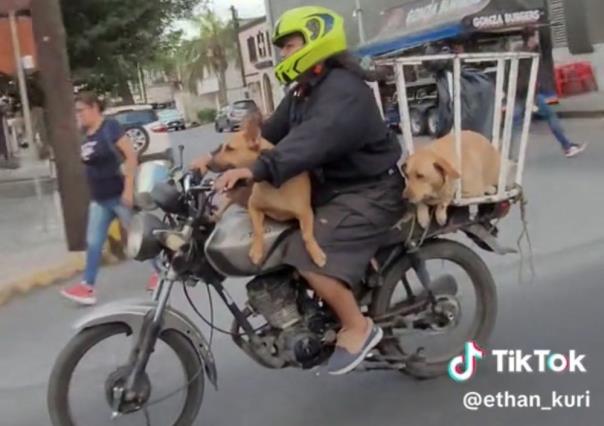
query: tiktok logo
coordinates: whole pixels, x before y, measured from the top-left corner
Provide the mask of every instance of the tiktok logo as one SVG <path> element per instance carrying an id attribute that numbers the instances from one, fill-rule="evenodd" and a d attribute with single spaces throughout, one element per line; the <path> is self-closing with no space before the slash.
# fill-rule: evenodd
<path id="1" fill-rule="evenodd" d="M 484 351 L 474 342 L 465 342 L 464 354 L 456 357 L 451 360 L 448 367 L 448 373 L 451 379 L 457 382 L 463 382 L 468 380 L 476 373 L 476 361 L 482 359 L 484 355 Z"/>

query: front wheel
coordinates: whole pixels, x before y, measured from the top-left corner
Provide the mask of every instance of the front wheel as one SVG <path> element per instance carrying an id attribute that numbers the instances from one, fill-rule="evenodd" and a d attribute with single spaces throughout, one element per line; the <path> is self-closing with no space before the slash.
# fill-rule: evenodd
<path id="1" fill-rule="evenodd" d="M 394 357 L 418 355 L 415 360 L 407 363 L 404 372 L 420 379 L 432 378 L 446 374 L 449 360 L 462 353 L 466 342 L 473 341 L 483 348 L 494 329 L 497 312 L 497 295 L 493 277 L 483 260 L 467 246 L 451 240 L 439 239 L 426 242 L 417 255 L 424 261 L 432 284 L 447 282 L 448 291 L 435 289 L 436 310 L 434 304 L 428 304 L 428 299 L 408 257 L 401 258 L 400 263 L 386 273 L 383 285 L 375 294 L 370 309 L 373 318 L 393 317 L 390 325 L 383 327 L 384 338 L 379 348 L 383 355 Z M 409 308 L 423 303 L 425 307 L 420 309 Z M 392 313 L 406 311 L 405 316 Z"/>
<path id="2" fill-rule="evenodd" d="M 50 415 L 53 426 L 68 426 L 98 424 L 100 419 L 104 419 L 107 424 L 113 413 L 112 388 L 119 386 L 125 381 L 127 366 L 128 354 L 132 345 L 125 342 L 127 335 L 132 339 L 129 328 L 120 322 L 95 326 L 81 331 L 70 341 L 60 354 L 54 365 L 49 382 L 47 401 Z M 150 417 L 149 410 L 154 409 L 154 414 L 160 417 L 160 424 L 176 426 L 190 426 L 197 416 L 203 399 L 204 383 L 203 365 L 198 354 L 188 339 L 176 331 L 169 330 L 161 333 L 154 351 L 145 371 L 145 378 L 141 398 L 134 402 L 124 403 L 124 409 L 114 422 L 118 424 L 133 424 L 134 416 Z M 181 367 L 180 374 L 165 371 L 168 354 L 178 359 Z M 90 362 L 93 350 L 100 347 L 104 350 L 99 350 L 98 360 L 80 371 L 76 372 L 76 368 L 84 358 Z M 174 376 L 184 376 L 180 386 L 173 385 Z M 112 348 L 107 347 L 110 339 L 119 344 Z M 162 377 L 154 381 L 149 376 L 160 373 Z M 86 373 L 92 377 L 84 381 L 81 377 Z M 83 382 L 82 389 L 76 386 L 79 381 Z M 169 390 L 156 390 L 166 385 Z M 180 404 L 173 406 L 177 399 L 182 400 Z M 159 361 L 152 366 L 155 357 Z M 120 350 L 127 355 L 118 354 Z"/>

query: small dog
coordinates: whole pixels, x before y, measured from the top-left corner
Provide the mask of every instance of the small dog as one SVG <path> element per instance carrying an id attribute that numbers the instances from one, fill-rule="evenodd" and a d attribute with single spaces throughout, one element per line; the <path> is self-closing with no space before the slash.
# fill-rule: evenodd
<path id="1" fill-rule="evenodd" d="M 314 237 L 314 215 L 311 205 L 311 185 L 308 173 L 303 173 L 285 182 L 281 187 L 277 188 L 266 182 L 253 183 L 247 202 L 247 206 L 253 229 L 252 243 L 249 254 L 251 261 L 256 265 L 260 265 L 264 257 L 264 221 L 265 215 L 278 221 L 298 220 L 307 251 L 316 265 L 322 268 L 326 263 L 326 256 Z M 261 137 L 260 132 L 262 117 L 260 112 L 249 114 L 244 122 L 242 130 L 234 135 L 229 142 L 222 145 L 218 150 L 214 152 L 208 165 L 209 169 L 215 172 L 221 172 L 231 168 L 248 167 L 252 165 L 263 150 L 269 150 L 274 147 L 271 143 Z M 227 196 L 226 203 L 222 205 L 215 216 L 219 217 L 232 203 L 236 202 L 240 203 L 245 202 L 246 194 L 234 192 L 234 196 Z"/>
<path id="2" fill-rule="evenodd" d="M 430 214 L 428 206 L 436 206 L 436 220 L 439 225 L 444 226 L 447 221 L 447 209 L 454 198 L 456 189 L 455 180 L 461 178 L 462 184 L 462 196 L 467 197 L 475 197 L 495 192 L 498 183 L 500 164 L 499 153 L 485 137 L 472 131 L 462 131 L 462 165 L 460 174 L 457 167 L 458 163 L 455 142 L 455 135 L 451 133 L 426 146 L 417 149 L 415 153 L 410 156 L 403 165 L 402 170 L 407 180 L 407 185 L 402 196 L 417 206 L 417 215 L 418 223 L 424 228 L 428 228 L 430 221 Z"/>

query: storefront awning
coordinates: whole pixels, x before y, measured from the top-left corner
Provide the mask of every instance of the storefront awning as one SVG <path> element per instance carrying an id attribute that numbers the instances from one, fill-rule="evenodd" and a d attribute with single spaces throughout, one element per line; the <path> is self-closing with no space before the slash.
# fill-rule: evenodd
<path id="1" fill-rule="evenodd" d="M 390 39 L 375 42 L 364 45 L 357 49 L 356 53 L 362 57 L 369 56 L 374 57 L 397 51 L 409 49 L 424 44 L 458 36 L 462 33 L 463 29 L 460 23 L 445 25 L 425 31 L 421 31 L 414 34 L 407 34 Z"/>
<path id="2" fill-rule="evenodd" d="M 542 23 L 546 20 L 544 0 L 418 0 L 416 1 L 392 8 L 383 12 L 383 22 L 381 31 L 371 40 L 356 49 L 357 55 L 374 57 L 397 52 L 425 44 L 476 32 L 507 30 L 520 27 Z"/>

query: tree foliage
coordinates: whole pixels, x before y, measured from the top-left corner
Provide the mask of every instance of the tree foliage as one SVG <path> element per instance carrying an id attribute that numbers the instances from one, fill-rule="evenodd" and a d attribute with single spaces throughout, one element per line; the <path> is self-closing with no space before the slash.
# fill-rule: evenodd
<path id="1" fill-rule="evenodd" d="M 122 93 L 127 87 L 127 81 L 136 77 L 137 65 L 154 60 L 169 36 L 169 26 L 177 19 L 189 17 L 193 7 L 201 2 L 197 0 L 70 0 L 61 0 L 62 8 L 67 37 L 67 43 L 71 66 L 76 79 L 95 87 L 107 90 L 118 88 Z"/>
<path id="2" fill-rule="evenodd" d="M 183 83 L 194 93 L 196 89 L 197 81 L 203 80 L 209 73 L 217 78 L 219 89 L 219 103 L 224 106 L 227 102 L 227 94 L 226 73 L 230 61 L 235 58 L 237 53 L 236 36 L 232 21 L 225 22 L 221 20 L 211 11 L 206 9 L 203 13 L 192 19 L 192 23 L 198 28 L 199 35 L 193 39 L 183 41 L 176 55 L 176 62 L 181 65 Z"/>

